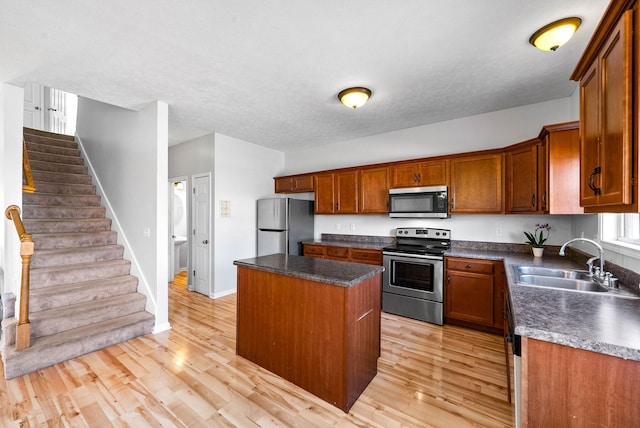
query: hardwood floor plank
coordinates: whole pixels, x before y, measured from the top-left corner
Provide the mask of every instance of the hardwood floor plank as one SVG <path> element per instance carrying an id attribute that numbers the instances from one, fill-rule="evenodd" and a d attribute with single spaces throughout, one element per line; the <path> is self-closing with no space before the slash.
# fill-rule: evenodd
<path id="1" fill-rule="evenodd" d="M 184 286 L 170 283 L 169 313 L 171 330 L 134 339 L 10 381 L 0 380 L 0 426 L 38 427 L 43 426 L 101 427 L 110 426 L 153 427 L 342 427 L 513 427 L 513 407 L 507 400 L 502 337 L 448 325 L 437 326 L 389 314 L 382 313 L 382 346 L 377 375 L 347 414 L 287 381 L 236 355 L 235 348 L 236 296 L 232 295 L 214 300 L 187 290 Z"/>

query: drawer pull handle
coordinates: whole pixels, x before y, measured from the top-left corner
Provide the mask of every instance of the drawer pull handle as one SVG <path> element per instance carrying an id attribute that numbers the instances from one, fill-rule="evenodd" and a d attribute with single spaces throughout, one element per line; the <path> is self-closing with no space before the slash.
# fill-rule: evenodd
<path id="1" fill-rule="evenodd" d="M 467 264 L 466 267 L 467 269 L 471 269 L 472 267 L 472 265 L 471 264 Z"/>

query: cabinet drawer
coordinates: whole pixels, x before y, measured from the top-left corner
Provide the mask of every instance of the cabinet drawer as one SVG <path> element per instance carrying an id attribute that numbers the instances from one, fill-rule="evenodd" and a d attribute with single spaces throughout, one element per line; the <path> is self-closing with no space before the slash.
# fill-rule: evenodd
<path id="1" fill-rule="evenodd" d="M 347 260 L 349 256 L 349 248 L 343 247 L 327 247 L 326 250 L 326 256 L 329 258 L 335 258 Z"/>
<path id="2" fill-rule="evenodd" d="M 494 267 L 494 263 L 492 261 L 488 261 L 473 259 L 447 258 L 447 269 L 452 270 L 485 274 L 493 274 Z"/>
<path id="3" fill-rule="evenodd" d="M 382 265 L 382 252 L 375 250 L 351 249 L 350 259 L 354 262 L 380 265 Z"/>
<path id="4" fill-rule="evenodd" d="M 325 253 L 324 248 L 323 246 L 311 245 L 304 245 L 304 255 L 306 256 L 319 257 L 324 257 Z"/>

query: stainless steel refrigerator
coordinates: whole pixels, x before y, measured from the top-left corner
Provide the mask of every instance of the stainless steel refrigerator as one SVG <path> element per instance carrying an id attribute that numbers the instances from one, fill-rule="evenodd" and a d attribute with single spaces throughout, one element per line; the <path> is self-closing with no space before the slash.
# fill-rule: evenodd
<path id="1" fill-rule="evenodd" d="M 302 200 L 287 198 L 272 198 L 270 199 L 262 199 L 257 201 L 257 256 L 279 253 L 294 255 L 303 255 L 301 242 L 314 239 L 314 210 L 313 201 Z"/>

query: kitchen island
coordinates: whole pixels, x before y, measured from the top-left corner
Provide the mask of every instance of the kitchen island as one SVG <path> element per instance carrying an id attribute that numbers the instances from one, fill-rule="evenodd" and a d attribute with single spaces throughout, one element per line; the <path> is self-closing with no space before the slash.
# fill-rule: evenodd
<path id="1" fill-rule="evenodd" d="M 279 254 L 234 261 L 238 269 L 236 353 L 241 356 L 286 379 L 346 412 L 355 402 L 377 372 L 377 360 L 380 354 L 380 326 L 382 266 L 377 266 Z"/>

